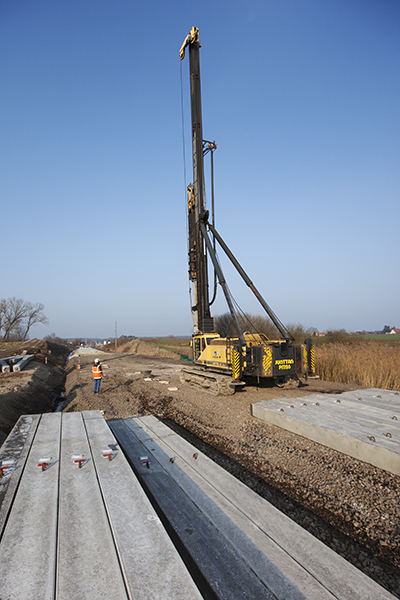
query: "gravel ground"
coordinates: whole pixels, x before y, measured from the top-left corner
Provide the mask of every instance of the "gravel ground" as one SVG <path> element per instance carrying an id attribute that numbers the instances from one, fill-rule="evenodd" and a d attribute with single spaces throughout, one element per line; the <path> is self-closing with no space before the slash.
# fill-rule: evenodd
<path id="1" fill-rule="evenodd" d="M 248 386 L 231 397 L 214 396 L 179 382 L 179 372 L 184 363 L 159 356 L 147 357 L 138 355 L 100 354 L 104 374 L 100 394 L 94 394 L 91 373 L 92 356 L 87 355 L 80 358 L 81 369 L 75 368 L 73 359 L 68 362 L 64 411 L 102 410 L 106 419 L 152 414 L 157 416 L 278 508 L 387 589 L 400 599 L 400 478 L 379 469 L 252 417 L 250 409 L 251 403 L 279 397 L 300 397 L 315 393 L 336 393 L 356 388 L 347 385 L 313 380 L 303 387 L 292 389 Z"/>

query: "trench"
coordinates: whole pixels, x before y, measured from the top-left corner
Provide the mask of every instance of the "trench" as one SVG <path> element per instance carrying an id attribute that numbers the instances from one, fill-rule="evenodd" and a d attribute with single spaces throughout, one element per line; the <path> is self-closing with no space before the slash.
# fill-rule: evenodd
<path id="1" fill-rule="evenodd" d="M 54 410 L 54 412 L 62 412 L 65 400 L 65 391 L 62 391 L 60 394 L 60 398 L 56 403 Z"/>
<path id="2" fill-rule="evenodd" d="M 49 413 L 62 410 L 61 405 L 64 401 L 66 377 L 65 360 L 69 349 L 65 348 L 43 341 L 40 345 L 36 344 L 31 352 L 36 357 L 20 373 L 0 374 L 0 446 L 1 446 L 18 420 L 21 415 Z M 28 375 L 30 370 L 34 370 L 30 377 Z"/>

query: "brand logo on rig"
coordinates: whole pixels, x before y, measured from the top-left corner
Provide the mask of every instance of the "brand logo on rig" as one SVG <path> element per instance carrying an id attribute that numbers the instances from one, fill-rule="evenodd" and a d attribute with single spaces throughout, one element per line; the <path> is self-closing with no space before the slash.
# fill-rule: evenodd
<path id="1" fill-rule="evenodd" d="M 277 365 L 279 370 L 290 370 L 292 365 L 294 364 L 294 359 L 281 359 L 275 361 L 275 365 Z"/>

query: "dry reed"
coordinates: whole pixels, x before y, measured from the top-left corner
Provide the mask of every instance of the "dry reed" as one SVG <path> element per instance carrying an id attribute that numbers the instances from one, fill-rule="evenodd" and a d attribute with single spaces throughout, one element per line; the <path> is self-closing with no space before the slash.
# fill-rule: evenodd
<path id="1" fill-rule="evenodd" d="M 367 341 L 358 343 L 328 343 L 315 347 L 316 365 L 316 373 L 324 380 L 346 383 L 353 383 L 361 386 L 400 391 L 400 343 L 393 343 L 374 341 Z"/>

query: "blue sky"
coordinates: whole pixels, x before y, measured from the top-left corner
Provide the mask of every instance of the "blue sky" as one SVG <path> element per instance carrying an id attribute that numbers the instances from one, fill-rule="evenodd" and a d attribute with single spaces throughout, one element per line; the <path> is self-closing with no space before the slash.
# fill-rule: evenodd
<path id="1" fill-rule="evenodd" d="M 32 336 L 42 337 L 53 332 L 62 337 L 113 337 L 115 320 L 120 333 L 142 336 L 190 335 L 192 331 L 187 268 L 186 184 L 192 181 L 188 56 L 181 62 L 177 53 L 192 24 L 200 29 L 203 135 L 219 144 L 215 156 L 216 227 L 281 321 L 326 329 L 381 329 L 385 324 L 400 327 L 399 227 L 400 223 L 400 69 L 400 4 L 393 0 L 271 0 L 180 2 L 120 0 L 0 0 L 0 165 L 1 238 L 0 297 L 18 297 L 43 304 L 50 323 L 32 328 Z M 228 264 L 222 262 L 232 293 L 243 310 L 258 315 L 262 310 Z M 213 314 L 227 312 L 221 290 Z M 184 131 L 182 136 L 181 68 L 182 72 Z"/>

